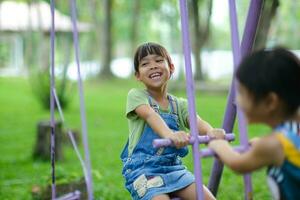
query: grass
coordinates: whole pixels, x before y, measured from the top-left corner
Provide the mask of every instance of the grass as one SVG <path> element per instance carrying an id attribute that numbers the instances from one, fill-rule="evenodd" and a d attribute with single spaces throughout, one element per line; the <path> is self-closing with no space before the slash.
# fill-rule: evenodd
<path id="1" fill-rule="evenodd" d="M 50 116 L 49 111 L 43 109 L 32 93 L 31 87 L 27 79 L 13 78 L 0 78 L 0 103 L 1 107 L 0 116 L 0 199 L 4 200 L 19 199 L 32 199 L 31 190 L 37 186 L 46 186 L 50 181 L 50 162 L 36 161 L 32 159 L 33 148 L 35 144 L 37 123 L 42 120 L 47 120 Z M 130 199 L 129 193 L 125 190 L 121 173 L 121 163 L 119 155 L 127 139 L 127 122 L 124 116 L 127 92 L 132 87 L 136 87 L 137 82 L 122 80 L 113 80 L 109 81 L 92 81 L 85 83 L 84 93 L 86 106 L 87 124 L 89 136 L 89 143 L 93 174 L 94 193 L 95 199 L 116 200 L 123 200 Z M 198 114 L 218 128 L 222 122 L 226 102 L 226 94 L 212 95 L 199 92 L 196 98 Z M 244 199 L 243 184 L 242 176 L 236 174 L 225 168 L 220 186 L 218 195 L 218 199 Z M 82 171 L 73 149 L 67 145 L 64 149 L 65 160 L 57 162 L 57 176 L 62 177 L 82 177 Z M 72 100 L 69 108 L 64 111 L 65 120 L 68 127 L 81 131 L 78 94 L 74 88 Z M 253 172 L 254 199 L 271 199 L 266 184 L 264 171 Z M 204 183 L 208 182 L 213 159 L 202 159 L 203 177 Z M 267 129 L 262 126 L 250 126 L 251 137 L 264 133 Z M 192 157 L 190 153 L 184 160 L 189 169 L 192 170 Z M 175 93 L 185 97 L 185 91 Z M 82 153 L 82 145 L 79 145 Z"/>

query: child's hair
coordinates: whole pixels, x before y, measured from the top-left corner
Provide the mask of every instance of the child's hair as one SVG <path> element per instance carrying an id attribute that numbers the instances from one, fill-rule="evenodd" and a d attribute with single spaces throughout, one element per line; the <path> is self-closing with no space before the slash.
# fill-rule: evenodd
<path id="1" fill-rule="evenodd" d="M 249 91 L 253 93 L 255 101 L 259 101 L 269 93 L 274 92 L 280 97 L 286 106 L 286 114 L 290 116 L 295 114 L 300 105 L 300 62 L 296 55 L 285 49 L 280 47 L 277 47 L 271 50 L 260 50 L 246 57 L 241 63 L 236 73 L 236 76 L 239 82 L 246 87 Z"/>
<path id="2" fill-rule="evenodd" d="M 165 48 L 159 44 L 151 42 L 149 42 L 147 43 L 141 44 L 137 49 L 134 56 L 134 65 L 135 73 L 139 72 L 139 66 L 141 59 L 142 59 L 147 56 L 147 55 L 152 54 L 158 55 L 163 57 L 167 60 L 169 67 L 172 63 L 172 62 L 169 54 Z"/>

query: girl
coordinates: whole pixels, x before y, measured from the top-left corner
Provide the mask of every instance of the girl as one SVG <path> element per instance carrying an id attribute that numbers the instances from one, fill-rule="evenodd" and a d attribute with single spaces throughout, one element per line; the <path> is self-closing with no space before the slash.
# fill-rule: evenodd
<path id="1" fill-rule="evenodd" d="M 160 200 L 167 200 L 173 197 L 179 197 L 182 199 L 196 199 L 196 191 L 193 174 L 188 171 L 181 161 L 180 157 L 184 157 L 188 152 L 187 145 L 189 141 L 189 135 L 184 131 L 188 124 L 187 101 L 167 93 L 167 84 L 174 70 L 174 66 L 168 53 L 165 48 L 158 44 L 154 43 L 145 43 L 137 48 L 134 58 L 134 66 L 136 79 L 145 85 L 145 89 L 133 89 L 129 91 L 127 100 L 126 117 L 128 118 L 129 130 L 129 139 L 121 155 L 123 163 L 123 169 L 122 173 L 125 179 L 125 184 L 133 199 L 142 200 L 147 200 L 151 199 Z M 197 116 L 197 123 L 200 134 L 209 134 L 214 137 L 224 137 L 224 131 L 219 129 L 214 130 L 207 122 Z M 155 149 L 152 145 L 152 141 L 157 138 L 170 138 L 176 147 L 170 147 Z M 207 188 L 203 186 L 205 199 L 215 199 Z"/>
<path id="2" fill-rule="evenodd" d="M 241 108 L 244 112 L 249 123 L 263 123 L 271 127 L 273 130 L 270 134 L 254 141 L 248 152 L 242 153 L 238 153 L 232 150 L 227 141 L 221 140 L 214 140 L 209 143 L 209 147 L 215 151 L 221 160 L 233 170 L 240 173 L 247 173 L 261 168 L 267 166 L 268 184 L 275 199 L 280 199 L 295 200 L 300 198 L 300 135 L 299 128 L 293 128 L 292 124 L 299 124 L 300 120 L 300 63 L 298 58 L 290 52 L 282 48 L 276 48 L 272 50 L 261 50 L 245 58 L 237 71 L 236 76 L 239 83 L 237 100 Z"/>

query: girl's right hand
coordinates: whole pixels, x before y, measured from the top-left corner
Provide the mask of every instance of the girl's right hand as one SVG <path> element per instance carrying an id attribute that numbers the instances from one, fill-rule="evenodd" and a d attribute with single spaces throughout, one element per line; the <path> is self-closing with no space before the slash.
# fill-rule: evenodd
<path id="1" fill-rule="evenodd" d="M 176 131 L 176 132 L 172 134 L 167 138 L 171 139 L 175 147 L 178 148 L 178 149 L 183 147 L 189 144 L 190 136 L 186 132 L 182 131 Z"/>

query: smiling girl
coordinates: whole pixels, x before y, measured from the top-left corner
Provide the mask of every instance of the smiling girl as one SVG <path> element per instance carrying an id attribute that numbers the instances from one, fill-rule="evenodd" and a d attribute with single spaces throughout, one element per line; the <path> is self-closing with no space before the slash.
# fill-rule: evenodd
<path id="1" fill-rule="evenodd" d="M 187 103 L 186 99 L 180 98 L 170 94 L 167 91 L 168 82 L 175 69 L 170 57 L 165 48 L 158 44 L 154 43 L 146 43 L 139 46 L 136 51 L 134 58 L 134 66 L 136 79 L 142 83 L 145 87 L 144 89 L 131 89 L 128 94 L 127 100 L 126 115 L 129 127 L 129 139 L 121 155 L 123 163 L 123 169 L 122 173 L 125 179 L 125 185 L 133 199 L 144 200 L 154 199 L 157 200 L 167 200 L 173 197 L 178 197 L 182 199 L 196 199 L 196 193 L 195 180 L 193 174 L 187 170 L 182 163 L 181 158 L 187 155 L 189 149 L 185 146 L 189 143 L 190 136 L 185 130 L 189 127 Z M 214 137 L 220 138 L 224 138 L 224 131 L 219 129 L 214 129 L 208 123 L 197 116 L 197 122 L 199 134 L 208 134 Z M 167 138 L 173 141 L 174 147 L 168 147 L 155 149 L 152 145 L 152 141 L 158 138 Z M 204 196 L 206 200 L 215 199 L 206 187 L 203 186 Z"/>

